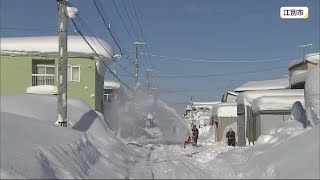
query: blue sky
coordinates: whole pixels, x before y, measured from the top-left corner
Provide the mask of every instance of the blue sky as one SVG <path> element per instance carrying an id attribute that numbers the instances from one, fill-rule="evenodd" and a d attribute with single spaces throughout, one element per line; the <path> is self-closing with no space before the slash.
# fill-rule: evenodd
<path id="1" fill-rule="evenodd" d="M 241 1 L 219 0 L 135 0 L 134 2 L 148 47 L 151 53 L 160 55 L 185 58 L 216 60 L 257 60 L 278 58 L 282 61 L 263 63 L 205 63 L 176 61 L 152 57 L 151 61 L 155 68 L 152 84 L 157 88 L 161 98 L 173 106 L 181 113 L 192 95 L 195 101 L 219 101 L 224 92 L 233 89 L 250 80 L 262 80 L 280 78 L 287 74 L 287 65 L 290 60 L 301 56 L 301 50 L 295 46 L 311 42 L 313 46 L 308 52 L 319 52 L 319 0 L 301 0 L 269 0 L 263 1 L 245 0 Z M 15 0 L 1 0 L 1 37 L 57 35 L 57 9 L 55 1 L 32 0 L 27 1 Z M 73 5 L 77 7 L 82 18 L 95 34 L 113 45 L 115 51 L 119 51 L 107 31 L 91 0 L 86 1 L 70 0 Z M 133 50 L 132 42 L 121 21 L 111 0 L 101 0 L 111 22 L 111 27 L 124 50 Z M 309 10 L 309 19 L 280 19 L 279 9 L 283 6 L 307 6 Z M 248 71 L 256 71 L 256 73 L 242 73 L 238 75 L 231 75 L 201 78 L 160 78 L 164 76 L 186 76 L 216 74 L 235 72 L 245 72 Z M 134 33 L 127 17 L 121 0 L 114 0 L 130 32 L 134 37 Z M 141 36 L 130 0 L 124 0 L 136 32 Z M 119 62 L 131 72 L 133 72 L 133 53 L 128 56 L 124 56 Z M 126 83 L 132 85 L 134 79 L 127 76 L 121 76 L 127 74 L 115 62 L 112 66 Z M 145 70 L 141 67 L 141 82 L 145 80 Z M 70 34 L 75 34 L 74 29 L 70 22 L 69 27 Z M 141 55 L 142 62 L 146 68 L 148 66 Z M 110 74 L 105 75 L 112 79 Z M 167 91 L 175 91 L 168 94 Z"/>

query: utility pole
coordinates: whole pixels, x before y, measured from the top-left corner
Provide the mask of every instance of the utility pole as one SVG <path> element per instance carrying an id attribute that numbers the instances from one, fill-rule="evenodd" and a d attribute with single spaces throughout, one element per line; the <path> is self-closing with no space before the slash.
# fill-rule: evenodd
<path id="1" fill-rule="evenodd" d="M 313 45 L 311 44 L 307 44 L 305 45 L 301 45 L 297 46 L 302 48 L 302 59 L 304 63 L 306 59 L 305 55 L 306 53 L 306 49 L 307 47 L 311 47 Z"/>
<path id="2" fill-rule="evenodd" d="M 151 84 L 149 78 L 149 72 L 153 70 L 150 69 L 146 69 L 147 73 L 147 80 L 146 82 L 147 86 L 147 90 L 149 94 L 150 92 Z"/>
<path id="3" fill-rule="evenodd" d="M 59 55 L 58 64 L 58 74 L 57 78 L 58 84 L 58 90 L 57 97 L 58 95 L 57 108 L 57 123 L 63 127 L 67 127 L 67 66 L 68 62 L 67 43 L 67 16 L 66 18 L 67 1 L 65 0 L 58 0 L 59 25 L 59 52 L 58 57 Z"/>
<path id="4" fill-rule="evenodd" d="M 136 53 L 134 54 L 136 54 L 135 59 L 135 84 L 137 88 L 138 80 L 138 70 L 139 66 L 138 61 L 138 45 L 143 45 L 147 43 L 137 42 L 133 42 L 133 43 L 135 46 Z"/>

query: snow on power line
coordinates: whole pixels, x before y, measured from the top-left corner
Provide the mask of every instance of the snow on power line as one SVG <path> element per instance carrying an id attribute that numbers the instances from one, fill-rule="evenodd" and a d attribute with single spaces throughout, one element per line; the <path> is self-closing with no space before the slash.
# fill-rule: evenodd
<path id="1" fill-rule="evenodd" d="M 198 59 L 182 58 L 166 56 L 153 54 L 145 53 L 138 53 L 141 55 L 156 57 L 167 59 L 177 60 L 181 61 L 198 62 L 216 63 L 255 63 L 266 62 L 270 62 L 281 61 L 281 59 L 270 59 L 252 60 L 251 61 L 245 60 L 214 60 Z M 127 51 L 127 52 L 134 53 L 134 51 L 128 50 Z"/>

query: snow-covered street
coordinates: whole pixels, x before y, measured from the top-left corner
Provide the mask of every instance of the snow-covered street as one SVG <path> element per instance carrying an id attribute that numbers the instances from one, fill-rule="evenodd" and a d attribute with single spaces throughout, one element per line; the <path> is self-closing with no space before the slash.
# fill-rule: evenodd
<path id="1" fill-rule="evenodd" d="M 230 147 L 223 145 L 219 143 L 214 144 L 210 143 L 205 143 L 196 148 L 190 147 L 183 148 L 183 145 L 160 145 L 152 152 L 151 157 L 151 162 L 153 174 L 155 179 L 200 179 L 207 178 L 205 179 L 220 178 L 231 178 L 236 176 L 232 169 L 225 164 L 221 161 L 215 159 L 216 155 L 221 152 L 224 152 L 230 149 Z"/>

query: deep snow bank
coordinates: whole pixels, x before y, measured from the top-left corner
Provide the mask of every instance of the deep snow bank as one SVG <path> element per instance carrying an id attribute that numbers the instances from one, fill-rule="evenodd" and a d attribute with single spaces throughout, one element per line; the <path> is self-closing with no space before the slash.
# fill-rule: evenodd
<path id="1" fill-rule="evenodd" d="M 315 125 L 319 124 L 320 118 L 320 98 L 319 75 L 319 65 L 317 65 L 316 68 L 315 68 L 309 72 L 305 83 L 305 95 L 306 113 L 307 117 L 311 124 L 311 125 L 315 126 Z"/>
<path id="2" fill-rule="evenodd" d="M 300 123 L 296 121 L 292 121 L 286 124 L 286 127 L 279 128 L 273 135 L 259 137 L 257 144 L 247 149 L 243 148 L 236 148 L 225 153 L 221 153 L 218 158 L 227 162 L 235 168 L 240 177 L 247 178 L 275 178 L 280 179 L 289 178 L 297 178 L 301 179 L 306 178 L 319 178 L 319 126 L 308 130 L 304 130 L 293 123 Z"/>
<path id="3" fill-rule="evenodd" d="M 127 146 L 120 141 L 107 127 L 104 121 L 93 111 L 86 104 L 76 100 L 68 100 L 68 108 L 69 118 L 73 123 L 73 127 L 65 128 L 55 125 L 55 108 L 54 110 L 55 99 L 49 96 L 29 95 L 20 95 L 1 98 L 1 110 L 6 111 L 1 113 L 1 158 L 1 178 L 65 178 L 152 178 L 152 173 L 146 168 L 142 168 L 148 166 L 146 161 L 149 150 L 136 147 Z M 138 163 L 140 168 L 135 167 Z"/>

